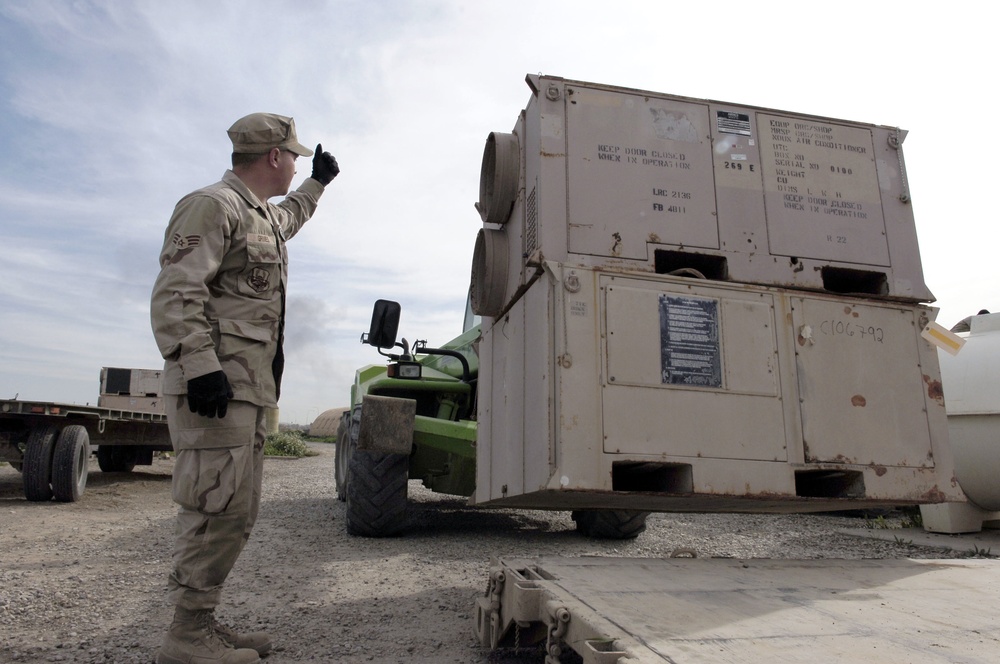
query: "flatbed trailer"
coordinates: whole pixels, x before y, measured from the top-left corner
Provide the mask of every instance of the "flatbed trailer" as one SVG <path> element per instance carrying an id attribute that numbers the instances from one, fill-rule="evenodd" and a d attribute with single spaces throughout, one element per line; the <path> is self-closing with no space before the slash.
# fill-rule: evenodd
<path id="1" fill-rule="evenodd" d="M 482 646 L 490 648 L 544 644 L 546 664 L 558 662 L 571 648 L 587 664 L 783 663 L 808 661 L 812 664 L 868 661 L 930 664 L 994 663 L 1000 650 L 1000 562 L 991 559 L 887 560 L 694 559 L 690 558 L 647 559 L 594 557 L 542 557 L 493 561 L 486 595 L 478 599 L 476 630 Z"/>
<path id="2" fill-rule="evenodd" d="M 154 452 L 172 450 L 164 414 L 96 406 L 14 399 L 0 401 L 0 461 L 6 461 L 23 474 L 25 498 L 32 501 L 58 500 L 69 503 L 78 500 L 85 490 L 89 457 L 94 444 L 100 469 L 106 472 L 129 472 L 137 465 L 151 465 Z"/>

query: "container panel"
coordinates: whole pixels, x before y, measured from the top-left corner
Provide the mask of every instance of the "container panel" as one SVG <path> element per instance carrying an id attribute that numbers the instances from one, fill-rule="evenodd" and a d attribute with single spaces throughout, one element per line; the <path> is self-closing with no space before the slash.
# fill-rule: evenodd
<path id="1" fill-rule="evenodd" d="M 626 94 L 573 85 L 566 90 L 566 157 L 569 200 L 569 250 L 574 253 L 647 260 L 647 241 L 717 249 L 719 241 L 708 111 L 708 106 L 674 99 Z"/>
<path id="2" fill-rule="evenodd" d="M 888 267 L 890 263 L 871 129 L 862 127 L 852 127 L 826 121 L 761 113 L 757 115 L 769 244 L 772 254 Z"/>
<path id="3" fill-rule="evenodd" d="M 820 299 L 793 298 L 793 317 L 797 338 L 797 371 L 805 446 L 806 461 L 921 467 L 933 466 L 926 400 L 928 394 L 939 399 L 940 386 L 922 373 L 918 344 L 923 344 L 914 309 Z"/>
<path id="4" fill-rule="evenodd" d="M 491 378 L 490 390 L 492 395 L 487 431 L 480 428 L 479 438 L 491 441 L 488 446 L 480 446 L 477 454 L 489 456 L 488 463 L 482 466 L 490 471 L 488 477 L 479 477 L 477 484 L 477 496 L 481 499 L 524 493 L 525 410 L 524 335 L 524 301 L 523 299 L 500 320 L 484 331 L 482 344 L 489 347 L 489 354 L 482 357 L 489 360 L 489 366 L 481 365 L 481 371 L 488 371 Z"/>
<path id="5" fill-rule="evenodd" d="M 652 454 L 739 459 L 782 460 L 786 458 L 785 426 L 777 368 L 778 352 L 775 338 L 772 299 L 769 294 L 656 281 L 608 277 L 604 291 L 607 338 L 607 379 L 603 391 L 603 408 L 605 452 L 615 454 Z"/>

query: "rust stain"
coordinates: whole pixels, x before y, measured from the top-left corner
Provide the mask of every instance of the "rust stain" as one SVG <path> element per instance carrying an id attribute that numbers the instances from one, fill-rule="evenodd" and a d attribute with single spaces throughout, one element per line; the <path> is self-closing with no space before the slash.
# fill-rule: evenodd
<path id="1" fill-rule="evenodd" d="M 887 472 L 887 468 L 885 466 L 877 465 L 878 466 L 873 466 L 876 476 L 880 477 L 884 476 Z"/>
<path id="2" fill-rule="evenodd" d="M 755 500 L 777 500 L 786 501 L 792 496 L 778 492 L 762 491 L 757 493 L 751 494 L 748 493 L 740 497 Z"/>
<path id="3" fill-rule="evenodd" d="M 808 449 L 808 445 L 804 443 L 804 458 L 807 463 L 832 464 L 838 464 L 855 465 L 855 461 L 841 454 L 835 456 L 830 458 L 811 455 Z M 816 470 L 833 470 L 833 468 L 820 468 Z"/>
<path id="4" fill-rule="evenodd" d="M 935 401 L 942 406 L 944 405 L 944 393 L 942 384 L 940 380 L 933 380 L 930 376 L 924 375 L 923 376 L 924 381 L 927 386 L 928 397 Z"/>
<path id="5" fill-rule="evenodd" d="M 947 496 L 935 485 L 921 496 L 921 499 L 933 503 L 945 502 Z"/>
<path id="6" fill-rule="evenodd" d="M 857 394 L 852 397 L 851 402 L 853 406 L 858 407 L 864 407 L 868 404 L 864 396 Z"/>
<path id="7" fill-rule="evenodd" d="M 648 241 L 651 243 L 660 243 L 661 241 L 659 236 L 655 233 L 650 233 L 649 236 Z"/>
<path id="8" fill-rule="evenodd" d="M 844 311 L 845 315 L 850 315 L 852 312 L 852 310 L 850 306 L 848 306 L 844 308 Z"/>

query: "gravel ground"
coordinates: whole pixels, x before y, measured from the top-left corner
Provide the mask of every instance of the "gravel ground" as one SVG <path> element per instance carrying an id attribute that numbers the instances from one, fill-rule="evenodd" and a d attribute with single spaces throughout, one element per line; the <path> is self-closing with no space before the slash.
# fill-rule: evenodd
<path id="1" fill-rule="evenodd" d="M 411 525 L 405 537 L 379 540 L 347 537 L 344 528 L 344 505 L 336 500 L 333 488 L 334 445 L 312 444 L 316 457 L 265 460 L 264 501 L 256 529 L 228 582 L 219 616 L 236 627 L 268 630 L 276 639 L 276 650 L 265 660 L 270 664 L 299 662 L 516 663 L 541 662 L 540 653 L 487 652 L 474 638 L 475 600 L 485 589 L 491 556 L 528 557 L 541 555 L 663 557 L 680 548 L 694 549 L 699 557 L 774 558 L 937 558 L 969 556 L 969 552 L 915 546 L 903 537 L 886 540 L 847 534 L 843 530 L 867 525 L 862 517 L 807 515 L 803 516 L 660 514 L 650 516 L 647 531 L 632 541 L 589 540 L 578 535 L 568 513 L 515 510 L 482 511 L 466 508 L 461 500 L 437 496 L 411 482 Z M 27 503 L 22 496 L 20 474 L 8 465 L 0 466 L 0 662 L 37 663 L 62 662 L 127 664 L 152 662 L 172 610 L 165 602 L 165 580 L 169 570 L 175 509 L 170 500 L 171 459 L 156 459 L 152 467 L 139 466 L 133 474 L 99 472 L 93 459 L 86 492 L 78 503 Z M 900 514 L 889 513 L 881 525 L 899 525 Z"/>

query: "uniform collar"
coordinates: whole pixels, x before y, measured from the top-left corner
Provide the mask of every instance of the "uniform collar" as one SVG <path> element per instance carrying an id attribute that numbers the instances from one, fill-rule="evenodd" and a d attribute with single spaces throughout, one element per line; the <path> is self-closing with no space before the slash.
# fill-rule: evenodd
<path id="1" fill-rule="evenodd" d="M 266 210 L 266 206 L 262 203 L 246 185 L 232 170 L 227 170 L 221 180 L 240 194 L 248 203 L 254 207 Z"/>

